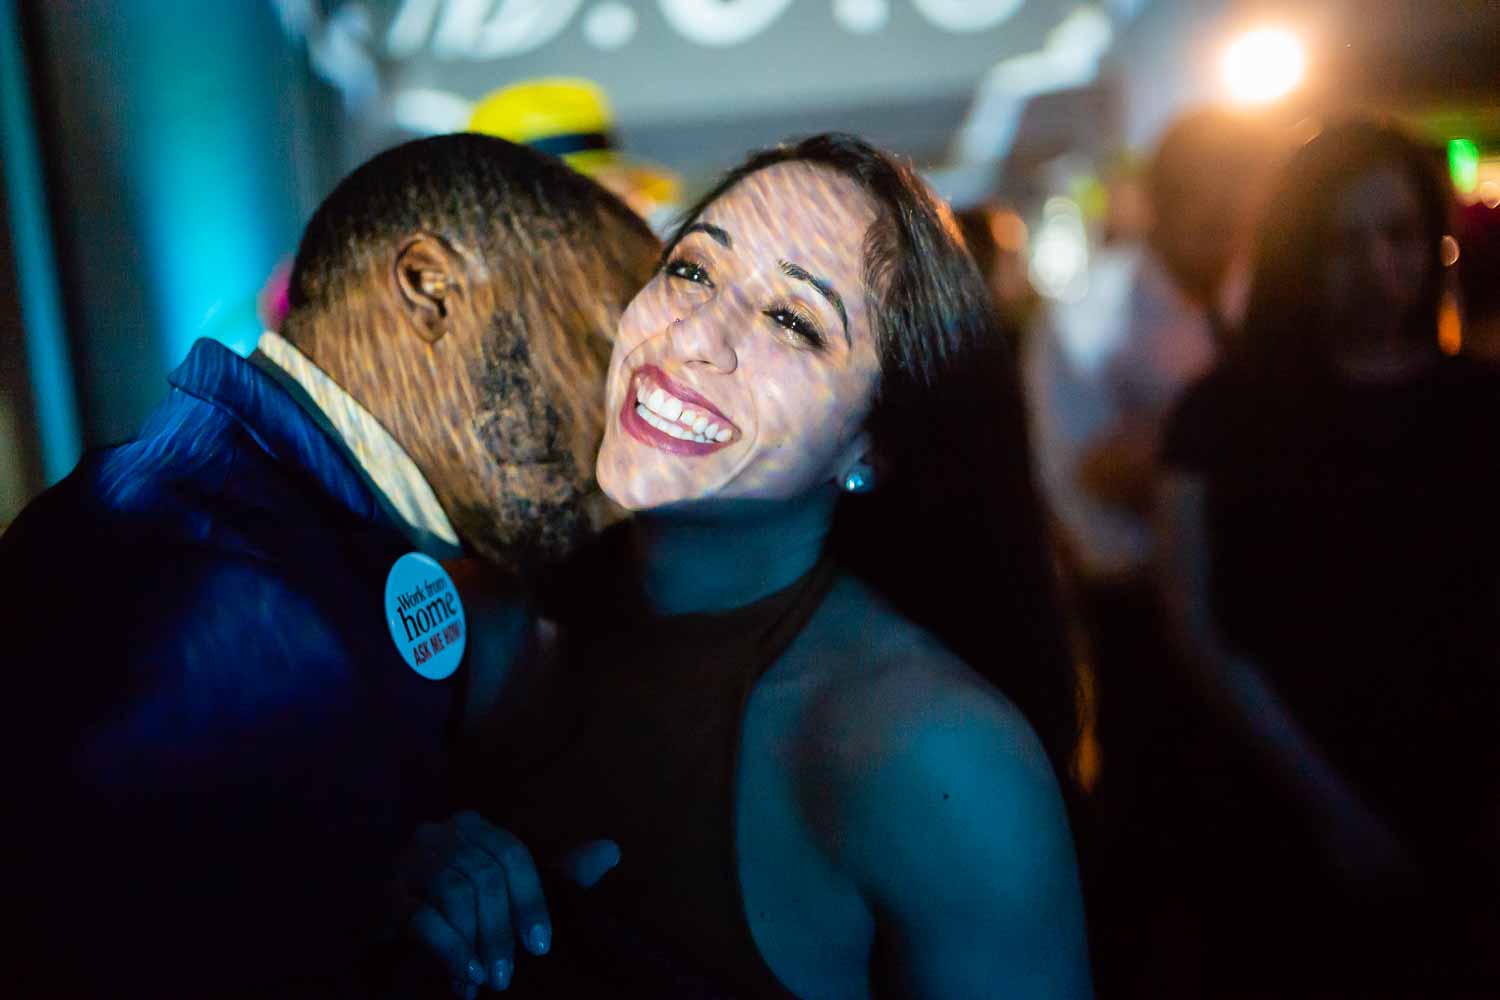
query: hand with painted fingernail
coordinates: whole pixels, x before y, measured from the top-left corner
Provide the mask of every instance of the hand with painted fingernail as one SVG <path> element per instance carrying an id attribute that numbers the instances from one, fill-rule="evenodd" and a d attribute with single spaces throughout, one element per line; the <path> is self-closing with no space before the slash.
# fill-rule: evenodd
<path id="1" fill-rule="evenodd" d="M 481 987 L 502 991 L 509 987 L 516 968 L 516 943 L 533 955 L 544 955 L 551 949 L 552 931 L 537 865 L 520 839 L 468 810 L 441 824 L 423 824 L 404 857 L 396 878 L 406 936 L 439 960 L 450 976 L 455 995 L 473 998 Z M 620 860 L 619 847 L 610 841 L 591 841 L 569 853 L 562 861 L 563 873 L 582 887 L 590 887 Z"/>

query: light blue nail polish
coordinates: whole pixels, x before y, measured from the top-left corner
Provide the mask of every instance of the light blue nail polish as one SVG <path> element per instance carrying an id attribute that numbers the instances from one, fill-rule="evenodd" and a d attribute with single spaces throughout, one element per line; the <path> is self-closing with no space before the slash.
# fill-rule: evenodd
<path id="1" fill-rule="evenodd" d="M 486 980 L 485 972 L 482 965 L 475 959 L 470 959 L 467 966 L 467 973 L 471 981 L 476 984 L 483 984 Z"/>
<path id="2" fill-rule="evenodd" d="M 537 955 L 545 954 L 550 949 L 550 931 L 546 926 L 539 924 L 532 928 L 529 938 L 531 949 Z"/>
<path id="3" fill-rule="evenodd" d="M 508 959 L 501 959 L 494 961 L 491 984 L 496 990 L 503 990 L 507 988 L 510 982 L 513 970 L 512 962 Z"/>

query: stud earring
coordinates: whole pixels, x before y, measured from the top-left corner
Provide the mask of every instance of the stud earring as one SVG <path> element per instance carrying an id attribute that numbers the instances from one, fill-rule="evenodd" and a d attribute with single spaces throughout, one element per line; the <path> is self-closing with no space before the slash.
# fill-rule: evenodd
<path id="1" fill-rule="evenodd" d="M 864 463 L 857 463 L 850 470 L 844 478 L 842 486 L 845 491 L 851 494 L 869 493 L 874 487 L 874 480 L 873 471 L 870 466 Z"/>

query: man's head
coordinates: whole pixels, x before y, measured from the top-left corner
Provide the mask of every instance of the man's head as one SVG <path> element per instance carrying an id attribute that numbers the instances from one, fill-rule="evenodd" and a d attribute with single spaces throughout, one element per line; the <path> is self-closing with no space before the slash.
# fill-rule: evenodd
<path id="1" fill-rule="evenodd" d="M 1228 111 L 1204 110 L 1187 113 L 1174 121 L 1163 134 L 1147 168 L 1146 187 L 1152 215 L 1151 245 L 1183 292 L 1202 304 L 1212 303 L 1236 253 L 1242 252 L 1252 226 L 1252 210 L 1261 184 L 1280 147 L 1275 134 L 1264 122 Z"/>
<path id="2" fill-rule="evenodd" d="M 603 419 L 603 380 L 619 313 L 654 270 L 660 246 L 645 225 L 610 193 L 552 158 L 492 137 L 460 134 L 415 141 L 380 154 L 348 176 L 316 211 L 304 234 L 290 280 L 290 310 L 281 332 L 376 417 L 414 459 L 464 540 L 481 555 L 511 569 L 562 551 L 576 538 L 597 495 L 591 472 Z"/>

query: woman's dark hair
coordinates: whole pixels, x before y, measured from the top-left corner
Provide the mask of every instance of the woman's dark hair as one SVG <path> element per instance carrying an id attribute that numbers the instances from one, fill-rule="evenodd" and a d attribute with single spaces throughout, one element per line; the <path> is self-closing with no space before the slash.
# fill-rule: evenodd
<path id="1" fill-rule="evenodd" d="M 854 181 L 878 208 L 864 242 L 865 290 L 871 301 L 881 369 L 868 426 L 877 459 L 877 488 L 868 495 L 844 497 L 836 516 L 831 543 L 842 564 L 868 581 L 907 618 L 930 631 L 1010 697 L 1026 715 L 1061 770 L 1067 767 L 1076 735 L 1074 678 L 1064 642 L 1030 460 L 1023 402 L 1014 358 L 991 305 L 989 293 L 947 210 L 908 165 L 850 135 L 823 134 L 752 154 L 687 211 L 667 253 L 706 208 L 747 176 L 775 164 L 798 162 L 825 168 Z"/>
<path id="2" fill-rule="evenodd" d="M 1284 167 L 1268 201 L 1257 234 L 1250 296 L 1238 345 L 1240 356 L 1253 370 L 1283 374 L 1320 372 L 1328 365 L 1326 346 L 1334 332 L 1324 307 L 1324 276 L 1330 246 L 1333 213 L 1340 190 L 1366 172 L 1386 166 L 1398 169 L 1416 194 L 1421 210 L 1423 239 L 1428 251 L 1428 266 L 1419 300 L 1407 322 L 1406 334 L 1413 341 L 1438 351 L 1437 326 L 1444 281 L 1440 247 L 1451 221 L 1451 194 L 1432 154 L 1404 132 L 1379 122 L 1352 120 L 1328 126 L 1301 147 Z"/>

